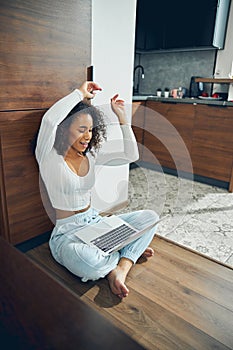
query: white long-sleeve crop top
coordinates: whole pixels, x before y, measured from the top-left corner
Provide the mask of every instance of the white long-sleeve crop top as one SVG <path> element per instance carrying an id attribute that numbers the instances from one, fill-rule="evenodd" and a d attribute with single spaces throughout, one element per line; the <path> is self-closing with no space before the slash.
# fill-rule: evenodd
<path id="1" fill-rule="evenodd" d="M 91 190 L 95 182 L 95 164 L 100 165 L 116 166 L 130 163 L 138 159 L 138 150 L 136 141 L 130 125 L 120 125 L 123 139 L 123 151 L 118 151 L 116 146 L 111 153 L 100 150 L 94 158 L 89 152 L 86 154 L 89 162 L 89 172 L 84 176 L 79 176 L 70 169 L 63 156 L 58 154 L 54 147 L 57 127 L 73 108 L 78 103 L 83 99 L 82 92 L 77 89 L 54 104 L 43 116 L 38 136 L 36 150 L 36 158 L 39 165 L 40 173 L 48 193 L 52 206 L 56 209 L 75 211 L 85 208 L 90 204 L 91 198 Z"/>

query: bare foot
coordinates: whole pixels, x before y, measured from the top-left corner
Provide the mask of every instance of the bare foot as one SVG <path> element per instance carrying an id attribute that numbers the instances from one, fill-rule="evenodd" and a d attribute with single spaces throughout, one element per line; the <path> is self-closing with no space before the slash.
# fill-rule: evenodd
<path id="1" fill-rule="evenodd" d="M 149 258 L 153 256 L 154 255 L 154 251 L 153 248 L 149 247 L 148 246 L 142 255 L 142 257 Z"/>
<path id="2" fill-rule="evenodd" d="M 108 278 L 110 288 L 113 293 L 114 294 L 121 298 L 127 297 L 129 293 L 129 291 L 125 284 L 125 281 L 126 277 L 124 272 L 122 272 L 118 265 L 116 268 L 109 273 L 107 278 Z"/>
<path id="3" fill-rule="evenodd" d="M 123 269 L 118 265 L 115 269 L 110 272 L 107 277 L 111 291 L 120 298 L 122 298 L 127 297 L 129 293 L 129 289 L 126 287 L 125 283 L 126 275 L 127 275 Z"/>

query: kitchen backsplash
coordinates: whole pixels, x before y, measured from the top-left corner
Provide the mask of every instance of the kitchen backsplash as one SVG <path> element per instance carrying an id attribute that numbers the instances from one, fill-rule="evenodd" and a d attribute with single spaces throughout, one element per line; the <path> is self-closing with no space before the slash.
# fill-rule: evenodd
<path id="1" fill-rule="evenodd" d="M 139 93 L 145 94 L 148 93 L 155 94 L 157 89 L 160 88 L 163 90 L 167 87 L 170 89 L 178 88 L 180 86 L 190 89 L 189 88 L 191 76 L 208 77 L 212 77 L 214 67 L 216 50 L 204 50 L 202 51 L 172 52 L 135 54 L 135 62 L 134 66 L 141 64 L 144 68 L 145 78 L 140 80 Z M 208 93 L 210 90 L 210 84 L 205 84 L 204 88 Z"/>

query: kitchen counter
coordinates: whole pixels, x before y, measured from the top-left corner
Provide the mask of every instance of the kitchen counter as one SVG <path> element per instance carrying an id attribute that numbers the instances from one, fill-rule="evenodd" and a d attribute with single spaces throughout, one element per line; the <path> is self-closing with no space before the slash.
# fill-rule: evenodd
<path id="1" fill-rule="evenodd" d="M 132 122 L 133 128 L 137 141 L 140 146 L 139 151 L 140 161 L 149 166 L 159 164 L 163 169 L 178 170 L 187 173 L 193 173 L 195 177 L 205 182 L 228 188 L 231 193 L 233 190 L 233 157 L 232 153 L 233 145 L 233 133 L 232 129 L 233 115 L 233 102 L 218 100 L 193 99 L 191 98 L 175 99 L 171 97 L 167 98 L 161 98 L 151 95 L 142 95 L 133 97 L 132 110 Z M 185 158 L 185 154 L 184 149 L 188 150 L 188 158 Z M 181 144 L 179 146 L 179 139 L 185 144 L 186 148 Z M 193 169 L 190 170 L 190 158 Z"/>
<path id="2" fill-rule="evenodd" d="M 144 94 L 140 95 L 134 95 L 132 100 L 135 101 L 154 101 L 170 103 L 180 103 L 195 104 L 199 104 L 220 106 L 226 106 L 233 107 L 233 102 L 220 100 L 210 99 L 188 98 L 190 97 L 182 98 L 182 99 L 170 97 L 168 98 L 162 97 L 158 97 L 154 95 Z"/>

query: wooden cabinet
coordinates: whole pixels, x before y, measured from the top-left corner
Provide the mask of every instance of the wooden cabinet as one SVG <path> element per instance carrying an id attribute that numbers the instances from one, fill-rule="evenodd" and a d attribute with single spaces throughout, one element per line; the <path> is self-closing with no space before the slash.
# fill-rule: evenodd
<path id="1" fill-rule="evenodd" d="M 192 166 L 190 156 L 195 110 L 192 105 L 162 103 L 161 102 L 147 101 L 146 107 L 144 145 L 146 149 L 143 155 L 143 161 L 157 163 L 164 167 L 190 172 L 192 170 Z"/>
<path id="2" fill-rule="evenodd" d="M 184 171 L 196 175 L 229 183 L 229 191 L 233 190 L 233 107 L 221 107 L 209 105 L 197 105 L 181 103 L 165 103 L 147 100 L 144 115 L 144 131 L 142 136 L 143 144 L 143 149 L 141 159 L 143 162 L 155 164 L 162 167 L 172 169 L 176 171 Z"/>
<path id="3" fill-rule="evenodd" d="M 44 208 L 42 201 L 42 194 L 39 184 L 39 176 L 37 163 L 31 149 L 31 141 L 39 126 L 44 110 L 39 111 L 0 112 L 0 171 L 1 193 L 1 234 L 11 243 L 16 244 L 39 235 L 52 229 L 53 225 Z"/>
<path id="4" fill-rule="evenodd" d="M 143 102 L 134 102 L 132 105 L 132 128 L 136 137 L 138 143 L 139 155 L 139 160 L 142 160 L 143 143 L 144 131 L 145 110 L 145 103 Z"/>
<path id="5" fill-rule="evenodd" d="M 0 84 L 0 110 L 19 110 L 31 108 L 48 108 L 57 100 L 71 91 L 81 82 L 86 79 L 86 69 L 91 63 L 91 0 L 64 1 L 31 0 L 23 1 L 17 0 L 11 1 L 1 0 L 1 14 L 0 29 L 1 35 L 0 48 L 0 73 L 1 77 Z"/>
<path id="6" fill-rule="evenodd" d="M 209 105 L 198 105 L 195 121 L 192 143 L 192 153 L 191 151 L 194 173 L 216 179 L 228 182 L 230 181 L 232 171 L 233 151 L 233 107 L 213 107 Z"/>
<path id="7" fill-rule="evenodd" d="M 39 126 L 41 118 L 45 111 L 57 100 L 73 90 L 81 82 L 86 80 L 87 68 L 91 62 L 91 0 L 69 0 L 62 2 L 40 0 L 12 1 L 2 0 L 1 5 L 1 15 L 0 28 L 1 32 L 0 69 L 1 80 L 0 85 L 0 196 L 1 203 L 0 218 L 0 234 L 11 243 L 16 244 L 24 241 L 49 231 L 53 226 L 42 203 L 42 197 L 46 199 L 46 194 L 39 186 L 39 173 L 35 159 L 29 148 L 29 144 Z"/>
<path id="8" fill-rule="evenodd" d="M 167 1 L 143 0 L 137 0 L 136 27 L 136 50 L 141 51 L 190 49 L 213 48 L 213 40 L 217 8 L 222 9 L 217 0 L 205 1 L 180 1 L 176 2 L 171 0 Z M 223 15 L 221 24 L 224 32 L 226 26 L 226 22 Z M 196 25 L 196 18 L 202 25 Z M 217 46 L 222 48 L 222 44 L 220 41 Z"/>

